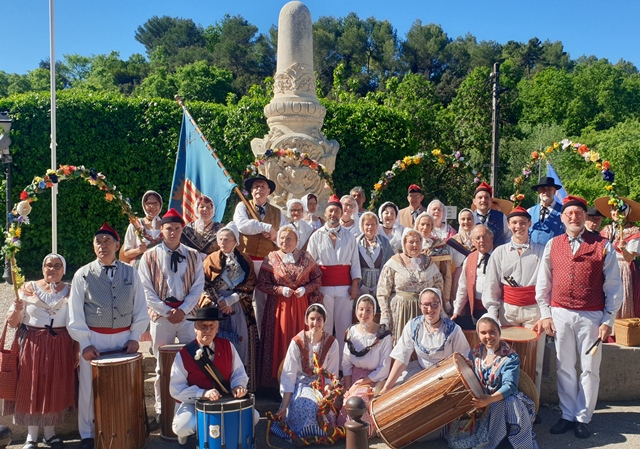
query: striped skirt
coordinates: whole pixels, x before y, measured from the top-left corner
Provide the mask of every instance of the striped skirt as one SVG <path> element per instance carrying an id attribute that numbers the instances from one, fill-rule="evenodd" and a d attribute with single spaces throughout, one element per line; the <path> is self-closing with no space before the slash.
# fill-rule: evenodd
<path id="1" fill-rule="evenodd" d="M 75 366 L 76 356 L 74 352 L 74 343 L 66 328 L 54 328 L 55 336 L 51 335 L 49 330 L 21 325 L 16 334 L 20 347 L 19 366 L 18 371 L 19 375 L 15 402 L 5 401 L 5 412 L 11 410 L 14 416 L 15 425 L 32 426 L 53 426 L 63 422 L 69 412 L 75 408 Z"/>

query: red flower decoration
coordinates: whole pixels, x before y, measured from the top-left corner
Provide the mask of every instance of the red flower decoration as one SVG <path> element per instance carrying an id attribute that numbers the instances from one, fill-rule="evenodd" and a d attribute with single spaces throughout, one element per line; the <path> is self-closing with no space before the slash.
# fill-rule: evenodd
<path id="1" fill-rule="evenodd" d="M 28 198 L 29 196 L 27 192 L 25 191 L 27 190 L 23 190 L 20 195 L 20 199 L 23 200 L 29 199 Z"/>
<path id="2" fill-rule="evenodd" d="M 588 147 L 584 144 L 579 147 L 578 148 L 578 152 L 581 154 L 579 155 L 583 155 L 589 151 Z"/>

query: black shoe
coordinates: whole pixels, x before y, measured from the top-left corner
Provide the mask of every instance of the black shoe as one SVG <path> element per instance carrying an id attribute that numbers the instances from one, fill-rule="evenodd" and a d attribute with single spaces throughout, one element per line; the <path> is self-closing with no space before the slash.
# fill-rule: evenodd
<path id="1" fill-rule="evenodd" d="M 578 438 L 585 439 L 590 437 L 591 436 L 591 432 L 588 426 L 588 424 L 579 422 L 577 422 L 575 426 L 575 436 Z"/>
<path id="2" fill-rule="evenodd" d="M 572 429 L 575 427 L 575 422 L 566 420 L 567 419 L 562 418 L 558 420 L 558 421 L 555 425 L 551 427 L 550 432 L 552 434 L 563 434 Z"/>
<path id="3" fill-rule="evenodd" d="M 45 447 L 52 449 L 63 449 L 65 446 L 64 442 L 61 439 L 54 435 L 50 438 L 45 440 L 43 436 L 43 440 Z"/>
<path id="4" fill-rule="evenodd" d="M 23 446 L 22 445 L 22 449 L 37 449 L 38 445 L 37 446 L 37 442 L 35 442 L 27 440 Z"/>
<path id="5" fill-rule="evenodd" d="M 161 416 L 160 414 L 157 414 L 156 417 L 148 422 L 148 428 L 150 432 L 154 432 L 160 428 Z"/>
<path id="6" fill-rule="evenodd" d="M 80 447 L 82 449 L 94 449 L 94 438 L 85 438 L 81 440 Z"/>

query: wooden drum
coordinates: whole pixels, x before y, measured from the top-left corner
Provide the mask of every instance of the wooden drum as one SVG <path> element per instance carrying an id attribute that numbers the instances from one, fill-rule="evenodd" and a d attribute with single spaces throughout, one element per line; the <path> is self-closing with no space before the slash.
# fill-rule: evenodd
<path id="1" fill-rule="evenodd" d="M 176 355 L 182 348 L 184 344 L 168 344 L 159 347 L 159 359 L 160 371 L 159 378 L 160 386 L 161 408 L 160 435 L 163 439 L 172 440 L 178 440 L 172 429 L 172 424 L 174 416 L 176 400 L 170 395 L 170 379 L 171 369 Z"/>
<path id="2" fill-rule="evenodd" d="M 502 329 L 501 339 L 505 340 L 519 355 L 521 369 L 528 374 L 531 379 L 535 382 L 536 378 L 537 347 L 539 336 L 535 331 L 521 327 L 506 327 Z"/>
<path id="3" fill-rule="evenodd" d="M 130 354 L 120 353 L 103 356 L 91 361 L 95 418 L 95 449 L 140 449 L 146 446 L 146 415 L 143 386 L 142 353 Z"/>
<path id="4" fill-rule="evenodd" d="M 424 370 L 413 376 L 405 383 L 372 400 L 370 413 L 379 434 L 386 444 L 395 449 L 404 447 L 475 409 L 470 401 L 484 393 L 484 391 L 474 372 L 467 364 L 464 357 L 457 352 L 430 369 Z"/>

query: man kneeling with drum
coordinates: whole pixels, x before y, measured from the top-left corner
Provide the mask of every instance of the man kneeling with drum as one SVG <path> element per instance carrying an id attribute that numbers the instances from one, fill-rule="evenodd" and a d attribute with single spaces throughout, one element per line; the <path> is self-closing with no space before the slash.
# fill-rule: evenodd
<path id="1" fill-rule="evenodd" d="M 187 438 L 196 432 L 196 416 L 195 403 L 198 398 L 218 402 L 224 395 L 239 399 L 247 394 L 246 386 L 249 379 L 245 371 L 242 361 L 233 345 L 227 340 L 216 336 L 219 328 L 219 321 L 226 319 L 217 307 L 197 309 L 194 316 L 186 319 L 194 322 L 196 339 L 185 345 L 176 356 L 171 370 L 170 393 L 176 400 L 182 402 L 175 413 L 172 428 L 178 438 L 180 448 L 187 448 Z M 254 411 L 254 423 L 259 419 Z"/>

